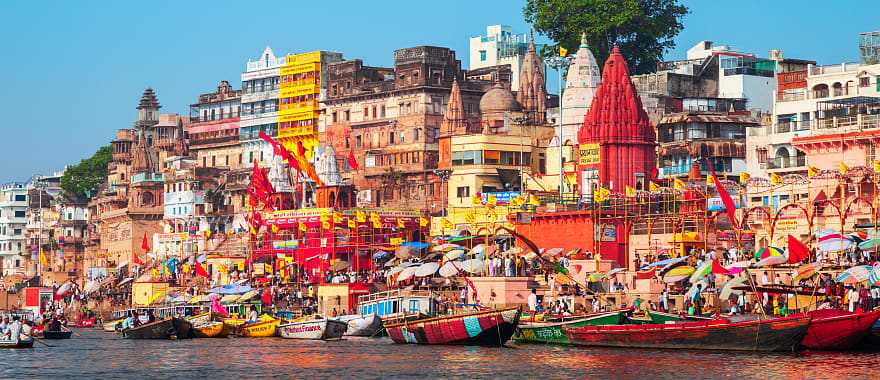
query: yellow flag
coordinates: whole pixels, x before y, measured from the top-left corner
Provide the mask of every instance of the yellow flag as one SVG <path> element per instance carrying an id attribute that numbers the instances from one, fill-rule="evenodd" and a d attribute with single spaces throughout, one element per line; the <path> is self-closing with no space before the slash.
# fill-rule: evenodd
<path id="1" fill-rule="evenodd" d="M 441 220 L 441 224 L 443 228 L 453 228 L 454 226 L 448 219 L 444 218 L 442 219 Z"/>
<path id="2" fill-rule="evenodd" d="M 750 180 L 750 176 L 748 173 L 744 172 L 743 171 L 740 175 L 740 183 L 743 184 L 744 184 Z"/>
<path id="3" fill-rule="evenodd" d="M 845 175 L 848 173 L 849 169 L 849 167 L 843 162 L 842 161 L 839 165 L 839 170 L 840 174 Z"/>
<path id="4" fill-rule="evenodd" d="M 625 195 L 628 197 L 635 197 L 636 195 L 636 190 L 632 187 L 627 185 L 626 187 L 625 185 Z"/>
<path id="5" fill-rule="evenodd" d="M 782 183 L 782 177 L 777 174 L 773 173 L 770 178 L 771 183 L 775 185 Z"/>
<path id="6" fill-rule="evenodd" d="M 494 205 L 496 205 L 497 201 L 496 195 L 491 193 L 487 195 L 487 204 Z"/>
<path id="7" fill-rule="evenodd" d="M 333 212 L 333 223 L 336 224 L 341 224 L 343 221 L 343 217 L 341 213 L 337 212 Z"/>
<path id="8" fill-rule="evenodd" d="M 308 228 L 306 224 L 300 221 L 298 226 L 300 231 L 305 232 L 309 229 Z"/>
<path id="9" fill-rule="evenodd" d="M 405 224 L 402 218 L 397 218 L 396 223 L 398 228 L 402 229 L 405 228 Z"/>
<path id="10" fill-rule="evenodd" d="M 595 202 L 602 202 L 606 200 L 607 198 L 608 193 L 605 192 L 609 192 L 608 190 L 600 186 L 594 191 L 593 196 Z"/>
<path id="11" fill-rule="evenodd" d="M 403 242 L 403 238 L 393 237 L 389 240 L 390 245 L 397 246 L 401 245 Z"/>
<path id="12" fill-rule="evenodd" d="M 356 221 L 352 219 L 348 219 L 347 223 L 349 228 L 352 229 L 356 229 L 357 227 Z"/>
<path id="13" fill-rule="evenodd" d="M 46 256 L 44 251 L 40 247 L 39 254 L 39 259 L 40 263 L 42 266 L 46 266 L 48 265 L 48 261 L 47 256 Z"/>
<path id="14" fill-rule="evenodd" d="M 381 221 L 377 220 L 372 220 L 372 224 L 373 228 L 377 229 L 381 229 L 382 228 L 382 224 Z"/>
<path id="15" fill-rule="evenodd" d="M 371 212 L 370 214 L 370 218 L 372 221 L 376 221 L 379 220 L 379 215 L 375 212 Z"/>
<path id="16" fill-rule="evenodd" d="M 332 228 L 331 225 L 332 224 L 328 221 L 323 221 L 322 223 L 322 227 L 324 230 L 328 230 Z"/>
<path id="17" fill-rule="evenodd" d="M 270 229 L 273 234 L 278 234 L 279 230 L 279 228 L 276 224 L 272 224 Z"/>
<path id="18" fill-rule="evenodd" d="M 422 217 L 419 218 L 419 223 L 420 227 L 424 227 L 428 226 L 429 222 L 430 221 L 426 218 Z"/>
<path id="19" fill-rule="evenodd" d="M 649 191 L 652 192 L 656 192 L 660 190 L 660 186 L 653 182 L 654 181 L 649 181 Z"/>
<path id="20" fill-rule="evenodd" d="M 807 173 L 808 177 L 811 178 L 819 174 L 819 169 L 815 167 L 811 166 L 808 166 Z"/>
<path id="21" fill-rule="evenodd" d="M 567 49 L 563 48 L 565 47 L 560 46 L 559 49 L 559 55 L 562 57 L 566 57 L 568 53 Z"/>
<path id="22" fill-rule="evenodd" d="M 673 186 L 676 189 L 681 190 L 685 189 L 686 185 L 685 182 L 679 179 L 674 179 Z"/>
<path id="23" fill-rule="evenodd" d="M 873 163 L 873 169 L 875 173 L 876 174 L 880 174 L 880 160 L 874 160 Z"/>
<path id="24" fill-rule="evenodd" d="M 257 230 L 252 226 L 249 227 L 249 232 L 251 235 L 255 235 L 257 234 Z"/>
<path id="25" fill-rule="evenodd" d="M 321 222 L 325 222 L 329 220 L 329 216 L 326 212 L 322 211 L 320 215 L 320 220 Z"/>
<path id="26" fill-rule="evenodd" d="M 469 211 L 465 213 L 465 220 L 470 223 L 474 223 L 475 221 L 475 213 L 469 210 Z"/>
<path id="27" fill-rule="evenodd" d="M 475 205 L 480 205 L 482 204 L 482 200 L 480 196 L 479 195 L 475 195 L 473 196 L 472 197 L 472 204 Z"/>
<path id="28" fill-rule="evenodd" d="M 538 197 L 532 194 L 531 196 L 530 194 L 530 204 L 534 206 L 536 206 L 540 205 L 540 201 L 539 201 Z"/>
<path id="29" fill-rule="evenodd" d="M 356 211 L 356 220 L 358 223 L 362 223 L 366 221 L 366 213 L 363 211 L 360 210 Z"/>
<path id="30" fill-rule="evenodd" d="M 706 181 L 708 187 L 709 186 L 714 186 L 714 175 L 713 177 L 710 173 L 709 175 L 708 173 Z"/>

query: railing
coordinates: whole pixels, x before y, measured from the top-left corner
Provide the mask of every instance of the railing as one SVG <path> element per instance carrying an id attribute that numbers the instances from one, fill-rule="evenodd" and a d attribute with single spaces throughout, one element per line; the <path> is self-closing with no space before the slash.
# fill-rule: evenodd
<path id="1" fill-rule="evenodd" d="M 804 100 L 808 99 L 806 90 L 802 91 L 796 92 L 783 92 L 777 96 L 777 102 L 784 102 Z"/>
<path id="2" fill-rule="evenodd" d="M 856 131 L 880 128 L 880 115 L 870 115 L 858 114 L 860 115 L 835 117 L 821 119 L 817 119 L 815 127 L 819 129 L 842 129 L 842 131 Z"/>
<path id="3" fill-rule="evenodd" d="M 238 118 L 241 114 L 238 112 L 232 112 L 228 113 L 224 113 L 221 118 L 219 114 L 213 117 L 209 116 L 202 118 L 200 115 L 190 116 L 190 122 L 195 123 L 213 121 L 218 121 L 230 119 L 234 118 Z"/>
<path id="4" fill-rule="evenodd" d="M 772 159 L 767 162 L 767 169 L 778 169 L 791 168 L 802 167 L 806 166 L 806 156 L 796 156 L 794 157 L 777 157 Z"/>
<path id="5" fill-rule="evenodd" d="M 807 120 L 802 122 L 794 121 L 780 121 L 776 123 L 775 129 L 775 133 L 787 133 L 795 131 L 802 131 L 809 130 L 812 124 L 811 120 Z"/>
<path id="6" fill-rule="evenodd" d="M 234 135 L 206 138 L 191 138 L 190 143 L 191 146 L 208 145 L 212 144 L 229 143 L 238 143 L 239 139 L 239 134 L 234 134 Z"/>

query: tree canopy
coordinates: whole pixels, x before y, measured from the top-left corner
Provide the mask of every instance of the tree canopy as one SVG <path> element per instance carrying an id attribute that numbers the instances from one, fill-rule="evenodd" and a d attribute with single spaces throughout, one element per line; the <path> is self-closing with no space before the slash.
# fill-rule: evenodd
<path id="1" fill-rule="evenodd" d="M 67 195 L 78 198 L 91 196 L 93 191 L 101 184 L 105 181 L 108 171 L 108 164 L 112 157 L 111 145 L 106 145 L 98 149 L 91 157 L 81 160 L 80 163 L 73 165 L 67 167 L 61 179 L 61 186 Z"/>
<path id="2" fill-rule="evenodd" d="M 662 60 L 663 53 L 675 46 L 674 38 L 683 28 L 682 19 L 688 12 L 688 8 L 680 4 L 675 0 L 528 0 L 523 12 L 526 20 L 531 23 L 536 31 L 547 36 L 569 51 L 575 52 L 580 43 L 581 34 L 585 33 L 592 52 L 601 68 L 613 46 L 617 45 L 627 61 L 630 70 L 634 75 L 656 71 L 656 64 Z"/>

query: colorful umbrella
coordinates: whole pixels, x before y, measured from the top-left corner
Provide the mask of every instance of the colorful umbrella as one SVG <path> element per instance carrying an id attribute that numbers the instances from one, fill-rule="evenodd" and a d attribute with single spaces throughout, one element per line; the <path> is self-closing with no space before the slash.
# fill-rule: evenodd
<path id="1" fill-rule="evenodd" d="M 880 263 L 875 263 L 872 268 L 869 275 L 869 284 L 872 285 L 876 285 L 879 280 L 880 282 Z"/>
<path id="2" fill-rule="evenodd" d="M 420 265 L 415 272 L 415 277 L 423 277 L 430 276 L 436 273 L 440 266 L 438 262 L 431 262 Z"/>
<path id="3" fill-rule="evenodd" d="M 694 273 L 695 268 L 691 266 L 678 266 L 668 271 L 663 277 L 663 282 L 670 284 L 675 283 L 683 280 L 689 278 L 690 275 Z"/>
<path id="4" fill-rule="evenodd" d="M 789 260 L 784 256 L 780 256 L 772 255 L 762 259 L 755 264 L 755 267 L 764 267 L 776 265 L 785 263 Z"/>
<path id="5" fill-rule="evenodd" d="M 858 248 L 862 250 L 870 250 L 880 246 L 880 238 L 872 238 L 864 241 L 858 244 Z"/>
<path id="6" fill-rule="evenodd" d="M 836 282 L 855 283 L 861 282 L 869 280 L 873 267 L 865 265 L 861 265 L 859 266 L 855 266 L 846 270 L 838 275 Z"/>
<path id="7" fill-rule="evenodd" d="M 609 277 L 626 270 L 626 268 L 614 268 L 608 272 L 608 275 Z"/>
<path id="8" fill-rule="evenodd" d="M 418 249 L 413 247 L 405 246 L 399 246 L 395 252 L 395 256 L 401 259 L 405 259 L 419 255 L 418 254 Z"/>
<path id="9" fill-rule="evenodd" d="M 795 278 L 794 277 L 794 282 L 799 282 L 800 280 L 807 279 L 813 276 L 822 267 L 821 263 L 816 262 L 812 263 L 808 263 L 801 266 L 797 268 L 797 274 Z"/>
<path id="10" fill-rule="evenodd" d="M 749 279 L 747 276 L 737 276 L 725 282 L 722 286 L 720 294 L 720 299 L 723 300 L 729 299 L 732 294 L 740 294 L 744 291 L 734 289 L 732 288 L 748 283 Z"/>
<path id="11" fill-rule="evenodd" d="M 563 248 L 551 248 L 549 249 L 544 250 L 541 254 L 542 257 L 549 258 L 556 257 L 561 254 L 564 250 Z"/>
<path id="12" fill-rule="evenodd" d="M 587 275 L 587 281 L 590 282 L 597 282 L 607 277 L 606 273 L 596 272 L 595 273 L 591 273 L 588 277 Z"/>
<path id="13" fill-rule="evenodd" d="M 483 255 L 486 251 L 486 247 L 487 248 L 486 244 L 478 244 L 471 249 L 470 254 L 471 255 L 475 255 L 483 253 Z"/>
<path id="14" fill-rule="evenodd" d="M 401 271 L 397 278 L 396 282 L 402 282 L 407 280 L 412 277 L 415 273 L 417 271 L 418 267 L 414 266 L 413 266 L 405 268 L 403 271 Z"/>
<path id="15" fill-rule="evenodd" d="M 465 255 L 465 251 L 462 249 L 456 249 L 447 252 L 444 254 L 444 258 L 448 261 L 456 260 L 461 258 Z"/>
<path id="16" fill-rule="evenodd" d="M 422 242 L 405 242 L 400 244 L 402 245 L 400 246 L 412 247 L 418 249 L 424 249 L 430 246 L 430 244 Z"/>
<path id="17" fill-rule="evenodd" d="M 755 259 L 758 260 L 764 259 L 771 256 L 784 256 L 784 251 L 777 247 L 767 246 L 769 247 L 764 247 L 758 250 L 755 254 Z"/>
<path id="18" fill-rule="evenodd" d="M 672 258 L 655 262 L 648 265 L 648 268 L 655 267 L 663 267 L 677 263 L 686 261 L 689 257 L 685 256 L 686 257 Z"/>
<path id="19" fill-rule="evenodd" d="M 460 245 L 448 243 L 447 243 L 435 246 L 430 250 L 437 252 L 440 251 L 448 251 L 454 249 L 459 249 L 463 248 Z"/>

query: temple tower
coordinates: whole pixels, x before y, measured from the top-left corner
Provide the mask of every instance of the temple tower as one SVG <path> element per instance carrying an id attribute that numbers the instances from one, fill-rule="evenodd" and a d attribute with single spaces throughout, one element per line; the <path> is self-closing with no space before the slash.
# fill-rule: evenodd
<path id="1" fill-rule="evenodd" d="M 523 111 L 533 124 L 543 124 L 546 119 L 546 95 L 543 65 L 541 61 L 536 54 L 533 34 L 530 39 L 530 43 L 525 57 L 523 62 L 519 80 L 519 89 L 517 93 L 517 101 L 522 107 Z"/>

